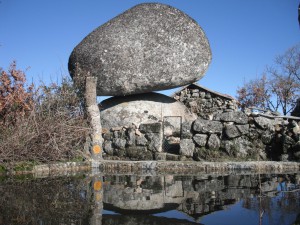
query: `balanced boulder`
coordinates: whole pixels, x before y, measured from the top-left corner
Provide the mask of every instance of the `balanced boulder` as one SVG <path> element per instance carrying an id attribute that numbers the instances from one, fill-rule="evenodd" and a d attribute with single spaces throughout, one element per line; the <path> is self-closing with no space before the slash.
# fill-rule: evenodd
<path id="1" fill-rule="evenodd" d="M 98 78 L 97 87 L 97 95 L 120 96 L 168 89 L 192 83 L 202 78 L 207 69 L 211 59 L 211 52 L 208 40 L 200 26 L 191 18 L 181 11 L 170 6 L 156 3 L 144 3 L 136 6 L 128 10 L 99 27 L 92 32 L 79 43 L 74 49 L 69 59 L 69 70 L 72 77 L 79 86 L 84 85 L 85 76 L 94 76 Z"/>

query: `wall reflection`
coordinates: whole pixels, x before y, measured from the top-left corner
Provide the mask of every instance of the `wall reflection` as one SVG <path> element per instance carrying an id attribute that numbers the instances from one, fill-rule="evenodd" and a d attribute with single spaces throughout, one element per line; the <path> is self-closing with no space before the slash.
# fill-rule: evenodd
<path id="1" fill-rule="evenodd" d="M 13 179 L 5 179 L 0 182 L 0 224 L 37 224 L 41 225 L 54 224 L 142 224 L 195 224 L 204 216 L 213 212 L 225 209 L 234 203 L 242 201 L 241 207 L 257 212 L 259 215 L 271 218 L 275 212 L 283 214 L 298 213 L 300 204 L 299 187 L 300 176 L 296 174 L 290 175 L 229 175 L 225 176 L 215 175 L 181 176 L 168 175 L 162 176 L 116 175 L 87 174 L 71 177 L 49 178 L 17 180 Z M 186 216 L 181 218 L 163 218 L 154 214 L 167 212 L 171 210 L 175 210 Z M 115 212 L 110 215 L 103 213 L 103 209 Z"/>

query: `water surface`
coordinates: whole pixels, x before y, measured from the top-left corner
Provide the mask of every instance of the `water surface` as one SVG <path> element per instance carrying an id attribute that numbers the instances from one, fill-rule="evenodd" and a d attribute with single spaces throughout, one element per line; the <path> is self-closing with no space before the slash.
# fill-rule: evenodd
<path id="1" fill-rule="evenodd" d="M 220 224 L 224 225 L 245 224 L 278 224 L 283 225 L 300 224 L 300 193 L 299 188 L 300 174 L 269 174 L 229 175 L 207 175 L 185 176 L 166 175 L 162 176 L 127 175 L 80 174 L 72 177 L 30 178 L 21 179 L 9 178 L 0 180 L 0 225 L 21 224 L 35 224 L 42 225 L 59 224 L 63 225 L 70 224 L 92 224 L 117 225 L 124 224 L 129 225 L 141 224 L 145 225 L 180 224 L 184 225 L 201 224 Z"/>

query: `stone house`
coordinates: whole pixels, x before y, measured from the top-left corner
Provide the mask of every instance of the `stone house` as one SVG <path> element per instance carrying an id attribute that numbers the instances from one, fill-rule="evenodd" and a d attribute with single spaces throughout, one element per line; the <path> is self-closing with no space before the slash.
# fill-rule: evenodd
<path id="1" fill-rule="evenodd" d="M 228 111 L 238 111 L 238 105 L 237 101 L 231 96 L 226 94 L 222 94 L 215 91 L 209 89 L 196 83 L 194 83 L 183 87 L 172 95 L 174 99 L 181 102 L 194 113 L 199 117 L 206 119 L 210 119 L 216 114 Z"/>

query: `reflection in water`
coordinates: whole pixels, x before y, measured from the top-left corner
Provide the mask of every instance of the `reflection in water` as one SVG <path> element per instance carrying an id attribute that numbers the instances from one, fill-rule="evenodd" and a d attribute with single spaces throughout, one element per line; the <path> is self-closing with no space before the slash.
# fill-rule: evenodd
<path id="1" fill-rule="evenodd" d="M 259 224 L 259 215 L 262 215 L 261 224 L 292 224 L 296 219 L 300 211 L 299 181 L 300 175 L 260 175 L 260 181 L 258 175 L 230 175 L 224 176 L 214 175 L 180 176 L 167 175 L 163 176 L 143 176 L 133 175 L 129 176 L 105 175 L 87 175 L 74 177 L 48 178 L 21 181 L 9 179 L 0 182 L 0 224 L 37 224 L 41 225 L 56 224 L 103 224 L 107 225 L 124 224 L 141 224 L 146 225 L 175 224 L 215 224 L 217 220 L 224 217 L 222 224 L 241 224 L 241 218 L 244 224 Z M 251 220 L 245 217 L 251 214 Z"/>
<path id="2" fill-rule="evenodd" d="M 70 224 L 74 221 L 82 220 L 83 224 L 88 224 L 90 210 L 89 201 L 91 193 L 88 188 L 84 179 L 70 178 L 49 178 L 45 179 L 19 181 L 13 180 L 6 180 L 0 183 L 0 225 L 17 224 Z"/>
<path id="3" fill-rule="evenodd" d="M 247 209 L 253 210 L 260 213 L 264 215 L 264 221 L 268 224 L 289 224 L 290 216 L 295 215 L 300 212 L 300 205 L 299 176 L 279 175 L 281 176 L 274 177 L 269 180 L 262 180 L 262 192 L 261 194 L 251 198 L 245 198 L 243 201 L 243 207 Z M 299 218 L 300 213 L 298 217 Z"/>

